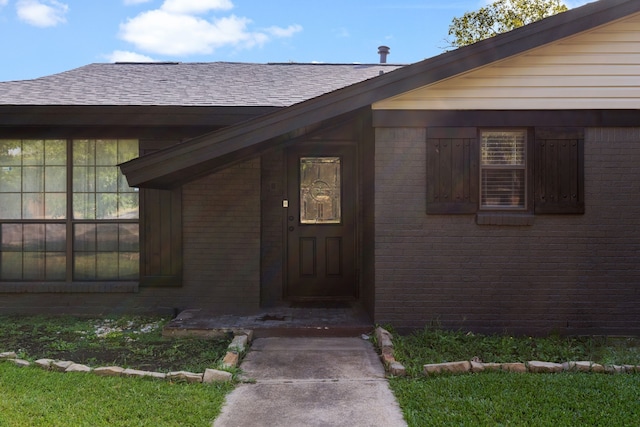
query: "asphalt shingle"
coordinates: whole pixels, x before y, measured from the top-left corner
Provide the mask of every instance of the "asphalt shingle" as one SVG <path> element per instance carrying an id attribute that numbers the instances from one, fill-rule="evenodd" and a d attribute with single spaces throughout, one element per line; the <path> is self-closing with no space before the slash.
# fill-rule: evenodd
<path id="1" fill-rule="evenodd" d="M 0 105 L 32 105 L 165 106 L 268 106 L 285 107 L 397 69 L 402 65 L 380 64 L 300 64 L 296 63 L 266 64 L 214 62 L 208 63 L 97 63 L 60 73 L 31 80 L 0 82 Z"/>

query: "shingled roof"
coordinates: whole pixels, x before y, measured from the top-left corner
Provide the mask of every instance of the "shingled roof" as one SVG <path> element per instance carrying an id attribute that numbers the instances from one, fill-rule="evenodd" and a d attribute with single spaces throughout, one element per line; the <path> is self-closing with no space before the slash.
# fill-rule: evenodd
<path id="1" fill-rule="evenodd" d="M 436 56 L 366 81 L 361 82 L 238 124 L 194 138 L 184 143 L 141 157 L 120 165 L 131 186 L 155 188 L 171 188 L 218 170 L 233 162 L 255 155 L 263 145 L 304 134 L 315 125 L 361 109 L 370 109 L 371 104 L 469 71 L 507 58 L 640 12 L 640 0 L 600 0 L 477 43 Z"/>
<path id="2" fill-rule="evenodd" d="M 31 80 L 0 82 L 0 105 L 52 105 L 133 106 L 262 106 L 285 107 L 397 69 L 401 65 L 379 64 L 315 64 L 281 63 L 268 64 L 214 62 L 206 63 L 96 63 L 61 73 Z"/>

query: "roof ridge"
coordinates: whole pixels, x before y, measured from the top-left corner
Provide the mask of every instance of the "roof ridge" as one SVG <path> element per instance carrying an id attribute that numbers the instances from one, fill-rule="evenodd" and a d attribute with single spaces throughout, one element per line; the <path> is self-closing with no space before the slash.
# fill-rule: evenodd
<path id="1" fill-rule="evenodd" d="M 135 61 L 117 61 L 111 64 L 117 65 L 122 64 L 144 65 L 175 65 L 182 64 L 182 62 L 176 61 L 150 61 L 146 62 L 142 61 L 143 62 Z M 99 66 L 101 63 L 94 63 Z M 103 63 L 101 64 L 110 64 L 108 63 Z"/>
<path id="2" fill-rule="evenodd" d="M 103 63 L 95 63 L 87 64 L 92 66 L 113 65 L 209 65 L 218 64 L 241 65 L 298 65 L 321 66 L 372 66 L 395 67 L 409 65 L 404 63 L 384 63 L 340 62 L 268 62 L 264 63 L 254 62 L 215 61 L 208 62 L 196 61 L 192 62 L 172 61 L 151 61 L 147 62 L 143 61 L 115 61 L 117 62 Z"/>

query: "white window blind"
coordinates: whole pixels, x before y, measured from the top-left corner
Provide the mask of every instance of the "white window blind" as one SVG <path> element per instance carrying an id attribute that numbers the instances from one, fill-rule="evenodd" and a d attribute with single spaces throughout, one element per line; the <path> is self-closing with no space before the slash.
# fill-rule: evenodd
<path id="1" fill-rule="evenodd" d="M 481 140 L 481 209 L 526 209 L 526 131 L 522 130 L 513 131 L 482 131 Z"/>

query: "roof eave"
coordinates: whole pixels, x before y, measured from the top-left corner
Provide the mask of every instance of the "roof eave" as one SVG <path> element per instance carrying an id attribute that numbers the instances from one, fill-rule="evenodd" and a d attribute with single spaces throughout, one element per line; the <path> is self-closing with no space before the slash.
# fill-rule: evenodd
<path id="1" fill-rule="evenodd" d="M 202 176 L 218 161 L 227 158 L 237 161 L 242 158 L 241 153 L 253 153 L 252 146 L 289 133 L 300 134 L 300 130 L 319 122 L 365 107 L 382 100 L 471 70 L 620 19 L 640 11 L 640 2 L 636 0 L 601 0 L 520 28 L 516 30 L 458 49 L 306 101 L 234 126 L 201 136 L 174 147 L 122 164 L 121 168 L 131 186 L 154 188 L 171 188 Z"/>
<path id="2" fill-rule="evenodd" d="M 278 110 L 283 107 L 239 106 L 235 107 L 219 106 L 174 106 L 152 105 L 30 105 L 0 105 L 0 127 L 46 126 L 57 127 L 91 126 L 96 127 L 167 126 L 228 126 L 267 113 Z"/>

